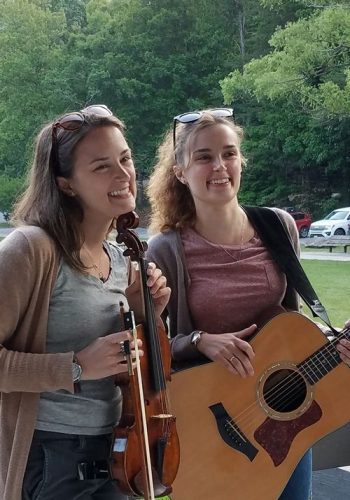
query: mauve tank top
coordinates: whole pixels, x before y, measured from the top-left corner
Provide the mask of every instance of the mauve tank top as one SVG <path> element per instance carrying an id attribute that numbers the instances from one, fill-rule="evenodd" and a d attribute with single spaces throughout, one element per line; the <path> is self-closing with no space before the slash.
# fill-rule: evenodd
<path id="1" fill-rule="evenodd" d="M 186 262 L 191 282 L 188 291 L 188 301 L 195 328 L 211 333 L 224 333 L 238 331 L 254 323 L 270 309 L 281 304 L 286 290 L 286 279 L 285 274 L 281 272 L 257 234 L 244 245 L 218 245 L 207 240 L 198 234 L 195 230 L 189 228 L 181 231 L 181 238 L 183 243 Z"/>

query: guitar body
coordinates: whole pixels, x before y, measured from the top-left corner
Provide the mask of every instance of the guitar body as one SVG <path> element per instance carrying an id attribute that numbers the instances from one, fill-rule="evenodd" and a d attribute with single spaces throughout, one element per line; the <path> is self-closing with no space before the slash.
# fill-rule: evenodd
<path id="1" fill-rule="evenodd" d="M 170 393 L 172 409 L 177 419 L 177 428 L 180 440 L 180 466 L 173 488 L 172 500 L 276 500 L 279 496 L 299 461 L 307 450 L 321 438 L 350 421 L 350 368 L 342 362 L 317 381 L 311 384 L 297 366 L 323 346 L 331 345 L 314 323 L 298 313 L 283 313 L 272 319 L 250 342 L 256 355 L 253 362 L 255 373 L 253 377 L 242 378 L 231 374 L 217 363 L 210 363 L 185 370 L 174 374 L 170 387 Z M 316 365 L 316 374 L 320 370 Z"/>

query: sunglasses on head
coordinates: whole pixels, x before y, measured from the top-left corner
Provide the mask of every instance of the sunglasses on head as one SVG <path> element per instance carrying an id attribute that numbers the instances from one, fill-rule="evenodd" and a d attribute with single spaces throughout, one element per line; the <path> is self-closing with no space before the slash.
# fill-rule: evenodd
<path id="1" fill-rule="evenodd" d="M 106 105 L 100 104 L 102 105 L 91 105 L 83 109 L 82 111 L 69 113 L 64 115 L 52 124 L 52 140 L 51 157 L 54 169 L 55 174 L 58 175 L 59 171 L 58 142 L 57 133 L 57 129 L 63 129 L 67 131 L 76 131 L 80 129 L 85 122 L 85 117 L 89 115 L 95 115 L 103 117 L 112 116 L 112 112 Z"/>
<path id="2" fill-rule="evenodd" d="M 234 117 L 232 108 L 215 108 L 210 110 L 200 111 L 196 111 L 188 112 L 175 116 L 173 120 L 173 144 L 174 152 L 176 147 L 176 126 L 178 122 L 184 124 L 194 123 L 202 117 L 203 113 L 209 113 L 215 117 L 224 118 Z"/>

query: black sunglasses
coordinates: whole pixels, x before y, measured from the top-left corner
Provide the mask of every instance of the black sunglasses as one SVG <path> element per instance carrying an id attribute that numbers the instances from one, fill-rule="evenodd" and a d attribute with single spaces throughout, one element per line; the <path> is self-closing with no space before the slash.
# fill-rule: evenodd
<path id="1" fill-rule="evenodd" d="M 185 124 L 192 123 L 196 122 L 198 120 L 202 117 L 203 113 L 208 113 L 214 116 L 214 117 L 225 118 L 233 117 L 234 116 L 232 108 L 215 108 L 210 110 L 200 111 L 196 111 L 188 112 L 175 116 L 173 120 L 173 144 L 174 152 L 176 147 L 176 126 L 178 122 Z"/>
<path id="2" fill-rule="evenodd" d="M 64 115 L 52 124 L 52 136 L 51 159 L 55 175 L 59 174 L 58 140 L 57 135 L 57 130 L 61 128 L 67 131 L 77 131 L 82 127 L 85 121 L 85 117 L 88 115 L 95 115 L 103 117 L 112 116 L 113 114 L 111 110 L 105 105 L 101 104 L 102 105 L 91 105 L 78 112 L 74 112 Z"/>

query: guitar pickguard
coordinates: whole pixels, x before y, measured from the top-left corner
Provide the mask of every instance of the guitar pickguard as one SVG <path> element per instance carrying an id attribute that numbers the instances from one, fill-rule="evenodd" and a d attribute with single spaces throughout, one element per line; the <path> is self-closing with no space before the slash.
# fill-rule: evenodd
<path id="1" fill-rule="evenodd" d="M 256 440 L 267 452 L 270 456 L 275 466 L 279 465 L 283 462 L 287 455 L 294 438 L 299 432 L 320 420 L 322 416 L 322 412 L 321 408 L 316 401 L 313 401 L 310 407 L 300 416 L 292 420 L 285 421 L 275 420 L 269 417 L 258 427 L 254 434 Z"/>

